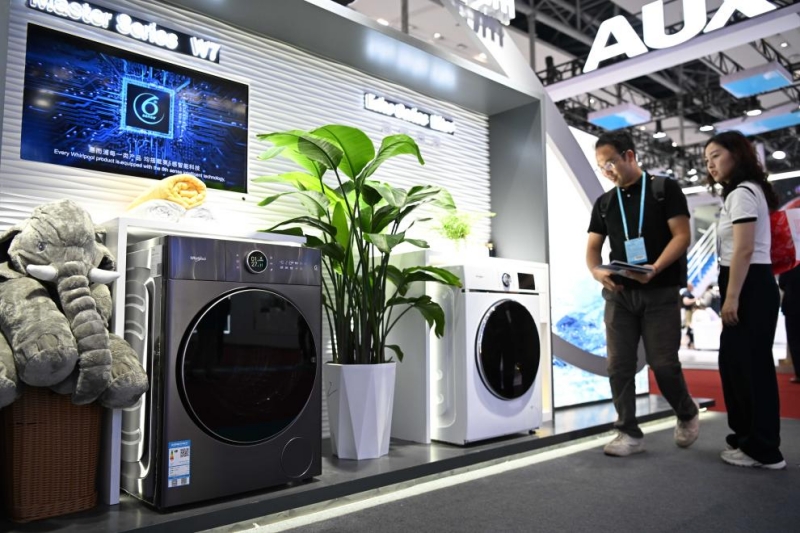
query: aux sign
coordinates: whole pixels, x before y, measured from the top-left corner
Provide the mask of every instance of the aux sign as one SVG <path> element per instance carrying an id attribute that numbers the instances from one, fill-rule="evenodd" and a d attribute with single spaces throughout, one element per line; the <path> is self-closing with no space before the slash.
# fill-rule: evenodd
<path id="1" fill-rule="evenodd" d="M 664 15 L 664 0 L 657 0 L 642 7 L 642 26 L 643 40 L 638 36 L 626 18 L 620 15 L 604 21 L 599 28 L 583 70 L 586 73 L 596 70 L 602 61 L 625 54 L 630 58 L 648 53 L 649 49 L 662 49 L 676 46 L 688 41 L 701 33 L 707 33 L 724 27 L 737 11 L 750 19 L 778 8 L 768 0 L 725 0 L 718 10 L 707 24 L 706 0 L 682 0 L 684 23 L 682 30 L 672 34 L 666 34 Z M 611 36 L 616 40 L 616 44 L 608 44 Z"/>

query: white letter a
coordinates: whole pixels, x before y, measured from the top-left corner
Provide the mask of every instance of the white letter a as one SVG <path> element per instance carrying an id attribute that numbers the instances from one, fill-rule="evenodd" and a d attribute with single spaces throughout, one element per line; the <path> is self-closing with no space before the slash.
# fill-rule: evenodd
<path id="1" fill-rule="evenodd" d="M 624 54 L 630 58 L 647 53 L 648 49 L 623 15 L 619 15 L 603 22 L 599 28 L 592 47 L 582 72 L 587 73 L 597 69 L 601 61 Z M 618 42 L 612 45 L 608 45 L 609 38 L 613 35 Z"/>
<path id="2" fill-rule="evenodd" d="M 725 0 L 704 30 L 704 34 L 724 27 L 736 10 L 739 11 L 749 18 L 752 18 L 777 9 L 772 3 L 766 0 Z"/>

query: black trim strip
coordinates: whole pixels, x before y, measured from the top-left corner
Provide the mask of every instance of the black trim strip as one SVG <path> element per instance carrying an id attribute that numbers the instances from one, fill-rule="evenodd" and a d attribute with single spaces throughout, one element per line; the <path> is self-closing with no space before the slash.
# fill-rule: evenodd
<path id="1" fill-rule="evenodd" d="M 731 224 L 739 224 L 744 223 L 753 222 L 757 221 L 757 217 L 748 217 L 746 218 L 739 219 L 731 222 L 733 223 Z"/>

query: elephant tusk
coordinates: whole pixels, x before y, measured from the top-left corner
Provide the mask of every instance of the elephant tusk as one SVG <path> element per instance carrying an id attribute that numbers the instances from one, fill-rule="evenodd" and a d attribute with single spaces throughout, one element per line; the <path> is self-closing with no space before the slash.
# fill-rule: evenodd
<path id="1" fill-rule="evenodd" d="M 119 278 L 120 274 L 118 272 L 105 270 L 96 268 L 92 268 L 89 273 L 89 280 L 95 283 L 107 284 L 112 282 Z"/>
<path id="2" fill-rule="evenodd" d="M 50 265 L 28 265 L 26 269 L 29 274 L 35 278 L 44 281 L 51 281 L 56 279 L 58 273 L 56 268 Z"/>

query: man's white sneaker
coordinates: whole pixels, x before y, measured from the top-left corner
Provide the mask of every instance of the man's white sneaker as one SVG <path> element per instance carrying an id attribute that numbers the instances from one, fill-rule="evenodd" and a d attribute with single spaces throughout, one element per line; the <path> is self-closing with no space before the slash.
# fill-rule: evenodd
<path id="1" fill-rule="evenodd" d="M 760 468 L 774 470 L 781 470 L 786 468 L 786 463 L 784 459 L 776 463 L 764 464 L 752 458 L 739 449 L 734 449 L 732 450 L 725 450 L 721 452 L 721 457 L 723 461 L 729 464 L 737 466 L 753 468 Z"/>
<path id="2" fill-rule="evenodd" d="M 691 446 L 697 439 L 699 435 L 700 420 L 699 415 L 699 406 L 696 401 L 692 400 L 698 408 L 698 412 L 695 417 L 687 421 L 678 420 L 674 433 L 674 439 L 677 446 L 685 448 Z"/>
<path id="3" fill-rule="evenodd" d="M 643 440 L 643 438 L 635 438 L 621 432 L 619 432 L 616 438 L 604 446 L 603 452 L 607 455 L 621 457 L 628 456 L 634 454 L 640 453 L 645 451 Z"/>

